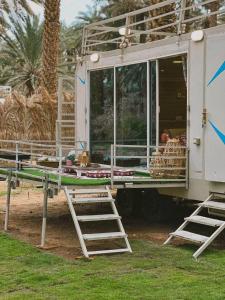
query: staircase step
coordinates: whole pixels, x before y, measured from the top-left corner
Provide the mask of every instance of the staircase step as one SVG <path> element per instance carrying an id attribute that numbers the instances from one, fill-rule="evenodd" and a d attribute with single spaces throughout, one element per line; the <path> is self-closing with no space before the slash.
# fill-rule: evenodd
<path id="1" fill-rule="evenodd" d="M 74 100 L 73 102 L 67 101 L 62 101 L 61 104 L 68 105 L 72 105 L 70 104 L 75 105 L 76 102 Z"/>
<path id="2" fill-rule="evenodd" d="M 98 255 L 107 254 L 120 253 L 129 252 L 131 251 L 127 248 L 121 248 L 123 249 L 118 249 L 106 250 L 92 251 L 88 251 L 88 255 Z"/>
<path id="3" fill-rule="evenodd" d="M 224 222 L 224 221 L 219 220 L 206 217 L 195 215 L 197 216 L 192 216 L 185 218 L 185 220 L 193 223 L 196 223 L 204 225 L 212 226 L 213 227 L 217 227 L 221 226 Z"/>
<path id="4" fill-rule="evenodd" d="M 90 255 L 107 254 L 113 253 L 132 252 L 130 245 L 119 215 L 112 196 L 111 191 L 107 186 L 101 187 L 93 189 L 94 188 L 86 189 L 70 189 L 70 190 L 66 187 L 64 187 L 64 191 L 67 198 L 68 205 L 77 233 L 80 243 L 82 251 L 85 257 L 89 257 Z M 85 234 L 82 233 L 81 222 L 102 221 L 106 221 L 110 220 L 117 220 L 120 232 L 91 233 Z M 77 215 L 76 210 L 77 206 L 73 204 L 83 204 L 86 203 L 110 203 L 111 213 L 98 215 Z M 88 251 L 86 243 L 87 241 L 110 240 L 113 239 L 123 239 L 123 242 L 127 245 L 122 249 L 100 250 L 94 251 Z"/>
<path id="5" fill-rule="evenodd" d="M 71 120 L 65 119 L 67 120 L 62 119 L 58 122 L 63 123 L 73 123 L 74 125 L 75 121 L 76 120 Z"/>
<path id="6" fill-rule="evenodd" d="M 207 202 L 199 204 L 199 206 L 203 206 L 204 207 L 216 209 L 221 210 L 225 210 L 225 203 L 212 201 L 207 201 Z"/>
<path id="7" fill-rule="evenodd" d="M 82 222 L 97 221 L 115 220 L 121 219 L 122 218 L 118 215 L 114 214 L 103 214 L 101 215 L 89 215 L 77 216 L 78 221 Z"/>
<path id="8" fill-rule="evenodd" d="M 112 198 L 108 197 L 104 197 L 100 198 L 100 197 L 98 198 L 73 198 L 72 203 L 75 204 L 82 204 L 99 203 L 111 203 L 116 201 Z"/>
<path id="9" fill-rule="evenodd" d="M 93 240 L 100 240 L 111 239 L 124 238 L 128 236 L 124 233 L 118 232 L 109 232 L 107 233 L 102 233 L 88 234 L 84 234 L 83 236 L 84 240 L 92 241 Z"/>
<path id="10" fill-rule="evenodd" d="M 74 128 L 73 124 L 69 125 L 61 125 L 61 128 Z"/>
<path id="11" fill-rule="evenodd" d="M 74 195 L 75 194 L 93 194 L 104 193 L 108 193 L 108 190 L 104 189 L 75 189 L 77 190 L 72 191 L 74 190 L 70 190 L 69 193 L 70 194 Z"/>
<path id="12" fill-rule="evenodd" d="M 175 237 L 182 238 L 186 240 L 192 241 L 193 242 L 202 244 L 203 243 L 207 241 L 209 237 L 193 233 L 188 231 L 180 230 L 181 231 L 176 231 L 170 234 L 171 235 Z"/>

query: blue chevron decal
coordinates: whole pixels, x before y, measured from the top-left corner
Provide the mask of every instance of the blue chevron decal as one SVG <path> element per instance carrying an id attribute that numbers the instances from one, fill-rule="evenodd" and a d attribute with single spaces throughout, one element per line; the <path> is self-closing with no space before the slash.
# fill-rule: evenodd
<path id="1" fill-rule="evenodd" d="M 220 139 L 223 143 L 225 146 L 225 134 L 221 131 L 210 121 L 209 122 L 210 124 Z"/>
<path id="2" fill-rule="evenodd" d="M 223 63 L 219 68 L 210 81 L 209 80 L 208 86 L 218 77 L 225 71 L 225 60 Z"/>
<path id="3" fill-rule="evenodd" d="M 86 81 L 84 80 L 79 76 L 77 76 L 81 84 L 85 85 Z"/>

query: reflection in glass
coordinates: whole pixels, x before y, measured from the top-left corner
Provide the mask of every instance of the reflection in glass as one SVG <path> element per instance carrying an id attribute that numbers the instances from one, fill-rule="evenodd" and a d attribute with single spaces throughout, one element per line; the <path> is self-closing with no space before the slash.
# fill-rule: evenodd
<path id="1" fill-rule="evenodd" d="M 147 145 L 147 63 L 143 63 L 139 64 L 135 64 L 116 68 L 116 140 L 117 144 L 128 145 Z M 117 165 L 135 166 L 146 164 L 146 160 L 138 158 L 131 157 L 134 156 L 146 155 L 146 148 L 124 148 L 122 149 L 118 149 L 117 155 L 128 156 L 130 158 L 118 159 L 117 161 Z"/>
<path id="2" fill-rule="evenodd" d="M 113 105 L 114 75 L 114 69 L 104 69 L 102 70 L 94 71 L 90 72 L 90 151 L 92 162 L 106 163 L 110 163 L 110 145 L 113 144 Z"/>
<path id="3" fill-rule="evenodd" d="M 116 134 L 117 144 L 132 144 L 136 145 L 140 144 L 145 145 L 147 144 L 147 65 L 148 64 L 144 63 L 125 66 L 116 68 L 116 86 L 117 90 L 116 103 L 116 114 L 117 130 Z"/>

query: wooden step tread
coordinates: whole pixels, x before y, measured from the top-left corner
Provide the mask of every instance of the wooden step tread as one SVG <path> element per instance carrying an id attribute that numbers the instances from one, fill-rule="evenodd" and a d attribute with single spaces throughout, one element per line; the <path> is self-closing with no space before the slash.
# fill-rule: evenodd
<path id="1" fill-rule="evenodd" d="M 222 225 L 224 222 L 220 220 L 210 218 L 201 216 L 196 215 L 198 216 L 192 216 L 185 218 L 185 220 L 191 222 L 200 224 L 214 227 L 218 227 Z"/>
<path id="2" fill-rule="evenodd" d="M 78 221 L 82 222 L 97 221 L 115 220 L 121 219 L 122 218 L 118 215 L 114 214 L 103 214 L 101 215 L 89 215 L 77 216 Z"/>
<path id="3" fill-rule="evenodd" d="M 180 231 L 176 231 L 170 234 L 171 235 L 175 237 L 182 238 L 186 240 L 192 241 L 193 242 L 202 244 L 203 243 L 207 241 L 209 237 L 201 235 L 187 231 L 181 230 Z"/>
<path id="4" fill-rule="evenodd" d="M 225 203 L 213 201 L 208 201 L 199 205 L 205 207 L 209 208 L 212 208 L 220 210 L 225 210 Z"/>
<path id="5" fill-rule="evenodd" d="M 109 232 L 107 233 L 102 233 L 88 234 L 84 234 L 83 237 L 84 239 L 89 241 L 94 240 L 100 240 L 111 239 L 124 238 L 128 236 L 124 233 L 118 232 Z"/>
<path id="6" fill-rule="evenodd" d="M 88 251 L 88 255 L 99 255 L 106 254 L 121 253 L 129 252 L 131 251 L 127 248 L 121 248 L 123 249 L 118 249 L 106 250 L 90 251 Z"/>

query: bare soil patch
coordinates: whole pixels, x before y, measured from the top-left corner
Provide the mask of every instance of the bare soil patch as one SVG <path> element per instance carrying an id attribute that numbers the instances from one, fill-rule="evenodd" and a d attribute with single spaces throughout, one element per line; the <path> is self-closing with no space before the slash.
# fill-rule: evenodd
<path id="1" fill-rule="evenodd" d="M 9 228 L 9 234 L 14 237 L 36 246 L 40 245 L 40 239 L 42 219 L 42 212 L 43 196 L 42 189 L 38 189 L 34 186 L 23 183 L 22 186 L 13 191 L 11 204 Z M 81 251 L 80 246 L 68 208 L 65 196 L 62 191 L 59 195 L 54 197 L 54 199 L 49 199 L 48 210 L 46 250 L 70 259 L 73 259 L 81 255 Z M 169 224 L 149 224 L 140 218 L 134 218 L 131 217 L 123 219 L 123 222 L 130 239 L 141 239 L 150 240 L 161 243 L 165 240 L 173 225 Z M 6 193 L 6 182 L 0 182 L 0 230 L 3 230 L 5 207 Z M 98 224 L 97 229 L 101 232 L 102 225 Z"/>

